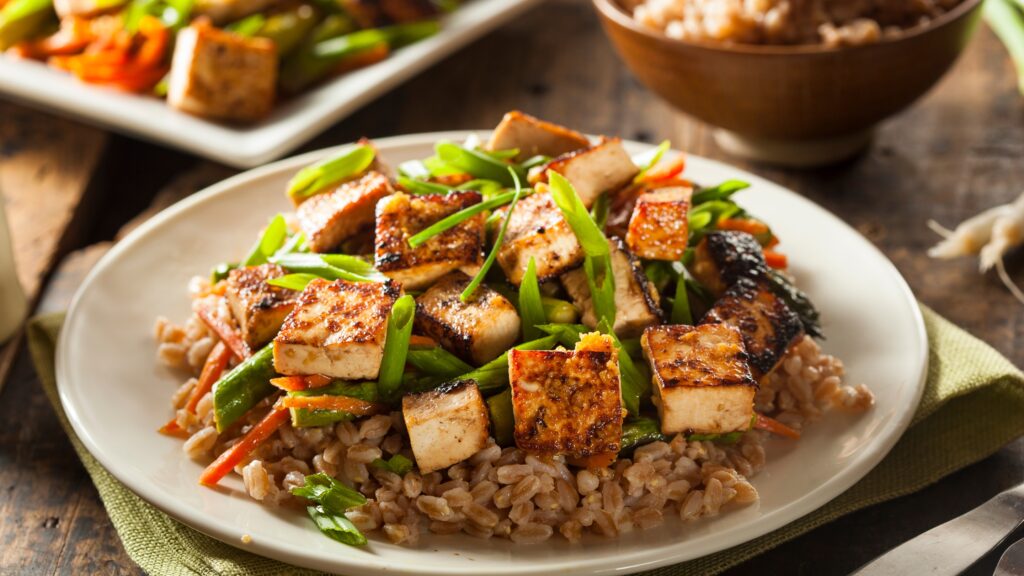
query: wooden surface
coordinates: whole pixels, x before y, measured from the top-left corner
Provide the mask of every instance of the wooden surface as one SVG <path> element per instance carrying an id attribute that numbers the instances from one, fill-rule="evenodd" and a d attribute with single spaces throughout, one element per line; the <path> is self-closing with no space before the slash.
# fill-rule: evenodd
<path id="1" fill-rule="evenodd" d="M 893 260 L 922 301 L 999 349 L 1019 365 L 1024 365 L 1024 311 L 993 277 L 979 277 L 974 262 L 934 262 L 923 253 L 937 239 L 924 225 L 929 217 L 949 225 L 994 204 L 1009 201 L 1024 190 L 1024 100 L 1015 91 L 1012 70 L 1002 49 L 988 30 L 982 29 L 952 73 L 918 105 L 881 127 L 871 151 L 840 166 L 801 173 L 735 163 L 797 190 L 831 210 L 860 230 Z M 588 3 L 578 0 L 555 0 L 474 44 L 326 132 L 308 148 L 351 141 L 357 137 L 492 126 L 506 109 L 518 108 L 592 132 L 613 134 L 652 142 L 669 137 L 679 147 L 704 156 L 722 158 L 706 127 L 676 114 L 642 88 L 623 69 L 602 36 Z M 97 496 L 38 387 L 26 353 L 21 353 L 0 405 L 0 574 L 138 574 L 138 570 L 126 556 Z M 733 569 L 731 575 L 846 573 L 906 539 L 970 509 L 1006 487 L 1024 481 L 1024 440 L 1018 440 L 994 455 L 918 493 L 841 519 Z M 92 222 L 89 241 L 111 240 L 123 224 L 146 208 L 155 194 L 187 168 L 206 163 L 180 153 L 115 136 L 106 151 L 102 209 Z M 991 575 L 996 557 L 991 555 L 969 572 L 973 575 Z M 1007 263 L 1017 282 L 1024 282 L 1024 259 L 1017 257 Z M 53 294 L 68 294 L 73 280 Z"/>

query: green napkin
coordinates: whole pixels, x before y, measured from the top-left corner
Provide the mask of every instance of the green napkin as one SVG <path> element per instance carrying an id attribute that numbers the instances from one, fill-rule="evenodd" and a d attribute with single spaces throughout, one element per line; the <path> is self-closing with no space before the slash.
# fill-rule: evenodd
<path id="1" fill-rule="evenodd" d="M 717 573 L 850 512 L 921 489 L 956 470 L 983 459 L 1024 432 L 1024 374 L 992 348 L 953 325 L 926 307 L 922 307 L 930 346 L 930 364 L 925 393 L 909 430 L 881 463 L 854 487 L 818 510 L 774 532 L 728 550 L 648 573 L 659 576 L 683 576 Z M 29 325 L 29 344 L 41 382 L 78 454 L 94 482 L 129 556 L 151 575 L 238 575 L 317 574 L 239 550 L 184 526 L 143 501 L 114 478 L 88 453 L 72 430 L 57 398 L 54 371 L 54 350 L 64 315 L 53 315 L 35 318 Z"/>

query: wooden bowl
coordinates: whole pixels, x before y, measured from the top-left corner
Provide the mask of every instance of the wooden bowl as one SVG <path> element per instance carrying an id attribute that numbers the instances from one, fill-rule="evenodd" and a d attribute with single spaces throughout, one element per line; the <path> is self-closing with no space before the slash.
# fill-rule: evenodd
<path id="1" fill-rule="evenodd" d="M 798 166 L 831 163 L 857 152 L 869 141 L 874 125 L 908 106 L 934 85 L 952 65 L 974 32 L 980 16 L 981 0 L 965 0 L 951 11 L 935 19 L 928 26 L 912 29 L 899 37 L 856 47 L 828 48 L 818 45 L 776 46 L 680 41 L 640 25 L 614 0 L 593 0 L 606 32 L 628 67 L 645 85 L 680 110 L 720 129 L 715 137 L 723 149 L 751 159 Z"/>

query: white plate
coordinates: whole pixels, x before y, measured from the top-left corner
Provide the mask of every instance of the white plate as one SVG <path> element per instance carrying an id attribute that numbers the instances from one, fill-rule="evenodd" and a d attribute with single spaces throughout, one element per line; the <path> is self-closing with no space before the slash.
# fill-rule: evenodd
<path id="1" fill-rule="evenodd" d="M 397 51 L 384 61 L 336 78 L 283 103 L 265 120 L 253 125 L 239 126 L 218 123 L 176 111 L 160 99 L 145 97 L 82 83 L 70 75 L 51 69 L 42 63 L 17 59 L 0 54 L 0 93 L 31 105 L 81 119 L 114 130 L 178 148 L 237 167 L 250 168 L 283 156 L 334 123 L 485 33 L 510 20 L 540 0 L 473 0 L 444 18 L 442 30 L 435 36 Z"/>
<path id="2" fill-rule="evenodd" d="M 395 572 L 422 574 L 473 574 L 628 573 L 695 558 L 751 540 L 817 509 L 855 483 L 883 458 L 907 426 L 922 393 L 928 346 L 920 313 L 908 286 L 885 257 L 851 228 L 812 202 L 765 180 L 716 162 L 689 156 L 686 175 L 697 182 L 714 183 L 736 177 L 754 184 L 738 200 L 773 226 L 800 282 L 822 310 L 827 350 L 845 360 L 850 382 L 870 384 L 878 404 L 863 416 L 836 414 L 810 428 L 800 442 L 772 441 L 767 469 L 753 480 L 761 496 L 760 504 L 686 526 L 674 518 L 661 527 L 611 540 L 596 537 L 574 546 L 556 537 L 541 546 L 516 546 L 500 540 L 483 541 L 467 536 L 430 537 L 418 548 L 395 547 L 376 537 L 366 549 L 348 548 L 322 536 L 302 512 L 265 508 L 244 495 L 237 475 L 225 480 L 226 490 L 214 491 L 196 485 L 202 466 L 185 458 L 179 441 L 153 431 L 171 415 L 169 396 L 183 378 L 158 365 L 151 333 L 154 319 L 159 314 L 181 321 L 190 313 L 186 285 L 191 276 L 205 273 L 217 262 L 241 256 L 272 213 L 289 208 L 283 194 L 285 183 L 295 170 L 325 153 L 321 151 L 279 162 L 232 178 L 164 210 L 118 244 L 92 271 L 73 303 L 59 344 L 57 364 L 59 394 L 73 427 L 87 447 L 107 469 L 139 495 L 185 523 L 226 542 L 269 557 L 304 566 L 355 575 Z M 383 156 L 391 163 L 429 156 L 436 139 L 463 139 L 467 132 L 399 137 L 377 141 Z M 253 536 L 249 546 L 239 544 L 243 533 Z"/>

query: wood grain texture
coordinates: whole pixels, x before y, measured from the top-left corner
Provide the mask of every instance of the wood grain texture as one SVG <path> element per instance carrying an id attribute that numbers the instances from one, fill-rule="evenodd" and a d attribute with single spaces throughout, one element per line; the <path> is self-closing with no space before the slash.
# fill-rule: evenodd
<path id="1" fill-rule="evenodd" d="M 802 173 L 732 162 L 806 194 L 860 230 L 895 262 L 922 301 L 999 349 L 1019 365 L 1024 364 L 1024 327 L 1021 308 L 994 278 L 978 276 L 975 262 L 934 262 L 923 253 L 936 239 L 924 224 L 929 217 L 948 225 L 1024 191 L 1024 100 L 1015 92 L 1013 73 L 1000 44 L 983 28 L 950 76 L 912 109 L 882 126 L 871 151 L 837 167 Z M 666 137 L 692 153 L 724 160 L 705 126 L 676 113 L 638 85 L 621 66 L 600 31 L 588 1 L 553 0 L 429 70 L 327 132 L 306 148 L 345 143 L 363 135 L 375 137 L 412 132 L 492 126 L 509 108 L 517 108 L 588 131 L 654 142 Z M 0 403 L 0 574 L 139 574 L 124 552 L 96 495 L 37 385 L 24 353 L 19 355 L 14 376 Z M 995 455 L 918 493 L 840 519 L 729 571 L 729 575 L 844 574 L 901 542 L 979 504 L 1001 489 L 1024 480 L 1024 441 L 1018 439 Z M 91 240 L 108 240 L 183 168 L 198 162 L 182 154 L 118 138 L 107 156 L 131 169 L 115 175 Z M 968 572 L 973 576 L 991 575 L 997 556 L 991 555 Z M 1024 258 L 1010 260 L 1011 275 L 1024 283 Z M 63 293 L 75 282 L 68 275 Z"/>

